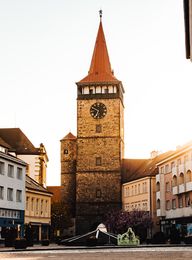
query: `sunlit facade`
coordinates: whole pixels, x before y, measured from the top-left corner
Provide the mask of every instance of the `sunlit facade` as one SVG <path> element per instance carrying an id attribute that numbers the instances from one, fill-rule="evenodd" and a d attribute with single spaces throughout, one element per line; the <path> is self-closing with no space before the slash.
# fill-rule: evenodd
<path id="1" fill-rule="evenodd" d="M 192 143 L 177 148 L 177 150 L 171 154 L 165 159 L 158 163 L 158 173 L 156 176 L 156 195 L 157 215 L 159 218 L 161 229 L 165 234 L 169 235 L 171 227 L 174 226 L 179 230 L 182 236 L 192 235 L 192 216 L 191 218 L 192 212 Z"/>

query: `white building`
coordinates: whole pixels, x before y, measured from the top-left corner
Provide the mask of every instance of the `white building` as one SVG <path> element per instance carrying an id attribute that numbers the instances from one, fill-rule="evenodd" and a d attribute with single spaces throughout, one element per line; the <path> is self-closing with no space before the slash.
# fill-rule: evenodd
<path id="1" fill-rule="evenodd" d="M 8 149 L 11 147 L 0 137 L 0 238 L 3 237 L 3 233 L 5 232 L 6 228 L 12 228 L 17 229 L 21 227 L 21 231 L 24 224 L 25 195 L 25 180 L 26 166 L 27 164 L 23 161 L 8 153 Z"/>

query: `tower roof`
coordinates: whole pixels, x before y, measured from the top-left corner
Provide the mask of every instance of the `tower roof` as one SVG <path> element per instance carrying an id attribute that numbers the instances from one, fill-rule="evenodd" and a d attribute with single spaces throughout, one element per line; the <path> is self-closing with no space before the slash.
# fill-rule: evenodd
<path id="1" fill-rule="evenodd" d="M 91 63 L 88 74 L 87 76 L 78 82 L 79 83 L 85 83 L 108 82 L 115 83 L 119 82 L 113 74 L 111 67 L 110 61 L 107 48 L 105 37 L 103 29 L 101 17 L 102 17 L 100 12 L 100 22 L 96 40 L 92 58 Z"/>
<path id="2" fill-rule="evenodd" d="M 61 139 L 61 141 L 64 140 L 73 140 L 71 139 L 75 140 L 76 138 L 70 131 L 65 137 Z"/>

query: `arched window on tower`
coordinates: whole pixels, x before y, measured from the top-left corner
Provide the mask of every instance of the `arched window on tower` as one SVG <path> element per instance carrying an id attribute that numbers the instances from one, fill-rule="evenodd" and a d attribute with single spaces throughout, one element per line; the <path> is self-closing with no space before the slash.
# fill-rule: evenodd
<path id="1" fill-rule="evenodd" d="M 64 154 L 67 155 L 68 153 L 68 149 L 64 149 Z"/>

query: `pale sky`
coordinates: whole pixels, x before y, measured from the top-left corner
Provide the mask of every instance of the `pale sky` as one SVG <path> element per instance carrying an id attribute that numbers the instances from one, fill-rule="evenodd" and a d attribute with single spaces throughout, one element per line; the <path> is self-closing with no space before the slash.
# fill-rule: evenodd
<path id="1" fill-rule="evenodd" d="M 60 140 L 70 131 L 76 136 L 76 87 L 75 83 L 87 75 L 92 55 L 99 23 L 99 8 L 103 9 L 103 26 L 112 67 L 117 78 L 122 81 L 125 91 L 124 103 L 125 107 L 125 158 L 149 158 L 151 150 L 167 151 L 192 140 L 191 98 L 192 90 L 192 63 L 185 59 L 184 26 L 182 0 L 25 0 L 0 0 L 0 90 L 1 96 L 0 127 L 19 127 L 36 147 L 42 142 L 46 147 L 49 159 L 47 178 L 48 185 L 60 185 Z"/>

